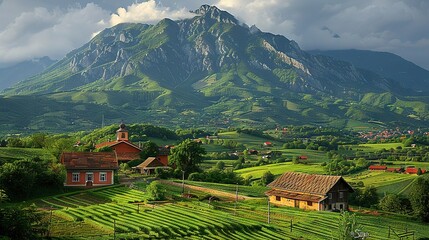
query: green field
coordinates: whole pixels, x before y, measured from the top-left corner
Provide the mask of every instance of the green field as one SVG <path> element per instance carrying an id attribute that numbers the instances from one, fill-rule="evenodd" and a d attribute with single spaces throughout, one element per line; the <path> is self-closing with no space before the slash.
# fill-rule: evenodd
<path id="1" fill-rule="evenodd" d="M 284 162 L 286 163 L 281 163 L 265 165 L 261 166 L 246 168 L 234 171 L 239 174 L 245 178 L 251 176 L 254 178 L 259 178 L 267 171 L 269 171 L 275 175 L 280 175 L 286 172 L 300 172 L 314 174 L 322 174 L 326 172 L 320 164 L 294 164 L 290 162 Z"/>
<path id="2" fill-rule="evenodd" d="M 325 239 L 336 238 L 339 213 L 308 211 L 292 208 L 271 206 L 270 215 L 270 224 L 267 224 L 267 200 L 245 200 L 237 203 L 225 201 L 211 203 L 189 200 L 152 203 L 140 203 L 142 192 L 124 187 L 111 187 L 100 189 L 85 191 L 76 194 L 47 198 L 42 201 L 48 206 L 54 206 L 50 227 L 50 235 L 56 239 L 112 239 L 114 234 L 118 239 L 124 238 L 165 239 Z M 405 217 L 377 213 L 376 215 L 358 213 L 358 223 L 362 226 L 361 230 L 370 234 L 371 239 L 388 239 L 388 226 L 393 227 L 397 231 L 404 231 L 405 227 L 416 232 L 416 238 L 429 235 L 429 229 L 426 225 L 415 222 Z M 291 232 L 290 227 L 291 220 L 293 225 Z M 225 185 L 226 189 L 232 187 Z M 221 188 L 221 184 L 216 187 Z"/>
<path id="3" fill-rule="evenodd" d="M 385 193 L 389 193 L 398 194 L 403 193 L 408 188 L 410 184 L 418 175 L 401 174 L 397 173 L 393 173 L 381 171 L 370 171 L 368 170 L 360 173 L 347 176 L 344 177 L 346 181 L 353 182 L 357 182 L 362 181 L 364 184 L 364 186 L 373 186 L 377 188 L 377 192 L 383 197 Z"/>
<path id="4" fill-rule="evenodd" d="M 4 147 L 0 147 L 0 164 L 3 162 L 8 162 L 23 159 L 30 159 L 36 157 L 38 157 L 42 159 L 46 159 L 55 160 L 55 157 L 49 151 L 45 149 L 35 148 L 20 148 Z"/>
<path id="5" fill-rule="evenodd" d="M 351 145 L 350 147 L 355 150 L 358 149 L 369 152 L 372 152 L 384 149 L 388 149 L 387 150 L 392 148 L 395 149 L 400 146 L 400 147 L 404 147 L 402 143 L 378 143 L 376 144 L 360 144 L 356 146 L 357 145 Z"/>

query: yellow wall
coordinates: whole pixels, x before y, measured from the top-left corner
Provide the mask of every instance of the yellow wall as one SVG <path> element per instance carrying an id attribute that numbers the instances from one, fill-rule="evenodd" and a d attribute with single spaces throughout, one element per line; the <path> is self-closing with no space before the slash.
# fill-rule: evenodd
<path id="1" fill-rule="evenodd" d="M 270 203 L 277 205 L 287 206 L 291 207 L 295 207 L 295 200 L 282 197 L 280 201 L 276 201 L 276 196 L 271 196 L 269 197 Z M 299 201 L 299 208 L 303 209 L 312 210 L 319 210 L 319 204 L 315 202 L 313 202 L 312 206 L 308 206 L 307 203 L 307 201 Z"/>

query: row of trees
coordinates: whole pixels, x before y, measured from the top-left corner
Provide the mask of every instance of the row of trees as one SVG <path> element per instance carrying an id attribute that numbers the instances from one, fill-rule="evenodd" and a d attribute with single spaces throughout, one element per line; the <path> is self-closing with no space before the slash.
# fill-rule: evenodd
<path id="1" fill-rule="evenodd" d="M 65 169 L 61 164 L 52 162 L 48 160 L 43 160 L 39 158 L 32 158 L 34 159 L 19 160 L 12 163 L 6 163 L 0 166 L 0 189 L 3 189 L 12 201 L 21 200 L 48 191 L 58 192 L 62 190 L 63 185 L 65 178 Z"/>

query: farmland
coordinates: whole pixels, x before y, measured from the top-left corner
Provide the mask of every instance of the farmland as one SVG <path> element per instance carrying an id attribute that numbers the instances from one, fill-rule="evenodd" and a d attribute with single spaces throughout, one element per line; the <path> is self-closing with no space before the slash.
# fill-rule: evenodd
<path id="1" fill-rule="evenodd" d="M 76 239 L 103 239 L 116 237 L 125 239 L 142 238 L 222 239 L 294 239 L 302 237 L 306 239 L 325 239 L 337 236 L 336 229 L 339 213 L 307 211 L 292 208 L 271 206 L 270 213 L 270 224 L 267 223 L 267 203 L 265 199 L 239 201 L 236 206 L 233 202 L 224 201 L 209 203 L 205 201 L 189 200 L 154 202 L 146 202 L 142 201 L 143 192 L 119 186 L 114 187 L 85 191 L 79 193 L 41 199 L 36 204 L 43 202 L 46 206 L 54 206 L 50 229 L 50 236 L 63 239 L 71 238 Z M 416 231 L 417 238 L 429 235 L 429 229 L 421 224 L 410 221 L 406 217 L 391 216 L 384 214 L 373 215 L 361 213 L 357 213 L 359 222 L 362 226 L 362 231 L 370 233 L 371 239 L 388 239 L 388 226 L 400 231 L 406 226 L 409 230 Z M 289 227 L 292 221 L 292 231 Z"/>

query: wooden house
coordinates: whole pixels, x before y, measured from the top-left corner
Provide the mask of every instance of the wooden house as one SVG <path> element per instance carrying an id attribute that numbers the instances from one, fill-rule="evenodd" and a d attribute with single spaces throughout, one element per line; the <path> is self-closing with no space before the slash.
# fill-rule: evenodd
<path id="1" fill-rule="evenodd" d="M 114 184 L 114 174 L 118 167 L 118 162 L 114 152 L 100 152 L 96 153 L 92 152 L 69 152 L 67 153 L 62 153 L 60 160 L 65 167 L 66 171 L 66 179 L 64 185 L 67 186 L 78 186 L 82 187 L 103 186 Z"/>
<path id="2" fill-rule="evenodd" d="M 163 160 L 157 157 L 148 157 L 145 161 L 138 165 L 132 168 L 138 171 L 139 173 L 147 175 L 151 175 L 155 173 L 155 169 L 158 168 L 169 169 L 170 167 L 162 161 Z"/>
<path id="3" fill-rule="evenodd" d="M 129 140 L 129 136 L 128 131 L 125 124 L 121 123 L 118 130 L 116 132 L 116 141 L 114 141 L 104 142 L 96 145 L 95 148 L 97 149 L 105 147 L 109 147 L 113 149 L 119 162 L 127 162 L 131 160 L 139 159 L 140 157 L 140 153 L 142 150 L 137 146 L 131 142 Z"/>
<path id="4" fill-rule="evenodd" d="M 287 206 L 311 210 L 316 210 L 321 211 L 326 210 L 330 211 L 337 210 L 348 210 L 348 194 L 354 191 L 351 186 L 340 176 L 317 175 L 291 172 L 286 172 L 268 185 L 272 189 L 266 192 L 266 194 L 269 198 L 270 203 L 277 205 Z"/>

